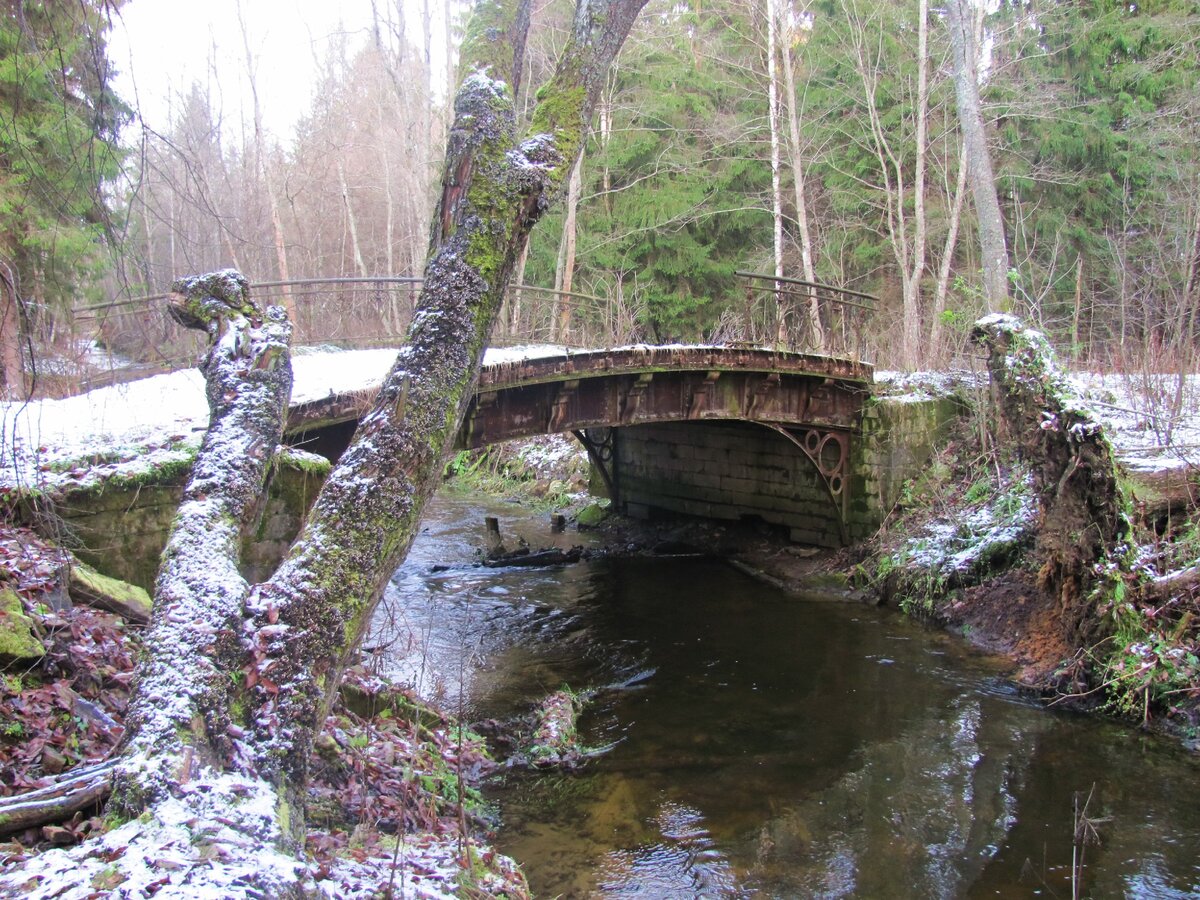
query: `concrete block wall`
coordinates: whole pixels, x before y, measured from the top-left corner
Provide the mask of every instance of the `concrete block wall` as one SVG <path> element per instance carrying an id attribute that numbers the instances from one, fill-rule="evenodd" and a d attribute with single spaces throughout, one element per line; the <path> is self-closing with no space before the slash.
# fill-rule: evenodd
<path id="1" fill-rule="evenodd" d="M 821 546 L 840 546 L 842 542 L 839 508 L 833 503 L 814 466 L 792 442 L 764 426 L 744 422 L 708 421 L 633 426 L 620 429 L 618 440 L 619 487 L 623 508 L 630 515 L 679 514 L 731 520 L 753 517 L 787 528 L 793 541 Z"/>

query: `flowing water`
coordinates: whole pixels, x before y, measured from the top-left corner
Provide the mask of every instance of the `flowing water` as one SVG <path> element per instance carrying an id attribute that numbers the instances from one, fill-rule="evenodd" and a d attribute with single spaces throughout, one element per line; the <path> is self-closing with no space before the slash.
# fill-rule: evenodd
<path id="1" fill-rule="evenodd" d="M 924 629 L 889 611 L 831 603 L 799 603 L 717 561 L 697 559 L 608 559 L 543 570 L 473 568 L 486 514 L 500 516 L 504 533 L 539 546 L 554 542 L 545 520 L 510 504 L 443 493 L 426 517 L 427 527 L 389 589 L 388 666 L 467 721 L 511 715 L 560 686 L 597 690 L 579 725 L 584 744 L 609 749 L 574 773 L 516 773 L 488 791 L 504 821 L 496 844 L 519 861 L 538 897 L 865 897 L 1071 897 L 1076 805 L 1092 794 L 1087 813 L 1100 842 L 1082 846 L 1082 897 L 1200 898 L 1200 760 L 1173 744 L 1094 719 L 1040 710 L 1008 689 L 995 662 L 972 653 L 959 639 Z M 562 547 L 584 536 L 557 536 Z"/>

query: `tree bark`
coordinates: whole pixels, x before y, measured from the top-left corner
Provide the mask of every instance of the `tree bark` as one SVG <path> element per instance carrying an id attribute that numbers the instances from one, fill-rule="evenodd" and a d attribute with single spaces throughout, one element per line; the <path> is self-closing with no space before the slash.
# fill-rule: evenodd
<path id="1" fill-rule="evenodd" d="M 943 355 L 944 316 L 949 289 L 950 277 L 957 242 L 967 178 L 965 145 L 961 140 L 955 186 L 953 192 L 946 238 L 941 259 L 939 263 L 931 319 L 929 349 L 933 360 L 941 362 Z"/>
<path id="2" fill-rule="evenodd" d="M 810 283 L 816 282 L 813 252 L 813 241 L 809 221 L 805 191 L 805 165 L 801 148 L 794 68 L 791 51 L 792 41 L 792 28 L 790 20 L 783 25 L 782 57 L 784 76 L 784 95 L 788 118 L 789 138 L 789 154 L 792 171 L 797 223 L 803 278 Z M 810 296 L 807 313 L 809 328 L 815 351 L 821 353 L 825 352 L 826 342 L 820 315 L 819 301 L 815 293 Z"/>
<path id="3" fill-rule="evenodd" d="M 571 324 L 571 299 L 569 295 L 573 289 L 573 278 L 576 260 L 577 214 L 582 184 L 583 153 L 573 170 L 568 184 L 566 216 L 564 222 L 564 249 L 562 270 L 558 288 L 561 292 L 558 297 L 557 324 L 558 339 L 564 344 L 568 344 Z"/>
<path id="4" fill-rule="evenodd" d="M 347 222 L 356 269 L 360 277 L 366 278 L 369 274 L 361 251 L 358 233 L 357 223 L 350 196 L 343 163 L 339 160 L 336 165 L 340 190 Z"/>
<path id="5" fill-rule="evenodd" d="M 25 399 L 25 388 L 23 356 L 21 346 L 21 337 L 19 287 L 15 270 L 5 261 L 0 258 L 0 364 L 3 381 L 3 395 L 10 400 Z"/>
<path id="6" fill-rule="evenodd" d="M 776 12 L 776 0 L 765 0 L 768 31 L 767 59 L 768 77 L 768 102 L 772 188 L 773 249 L 775 278 L 780 279 L 784 276 L 783 257 L 783 229 L 781 171 L 781 156 L 779 126 L 779 80 L 777 68 L 778 42 L 778 30 Z M 783 294 L 778 293 L 781 284 L 777 281 L 775 285 L 776 312 L 777 318 L 776 340 L 783 344 L 786 334 Z"/>
<path id="7" fill-rule="evenodd" d="M 179 320 L 208 331 L 214 343 L 204 363 L 212 418 L 163 559 L 151 628 L 117 769 L 111 810 L 128 820 L 119 837 L 126 849 L 119 859 L 99 858 L 86 844 L 72 855 L 48 856 L 42 869 L 83 888 L 101 873 L 126 877 L 121 890 L 140 889 L 146 871 L 175 887 L 161 896 L 303 896 L 314 890 L 298 852 L 305 830 L 303 801 L 313 740 L 388 579 L 406 554 L 468 404 L 486 344 L 512 271 L 533 226 L 570 176 L 607 71 L 646 0 L 587 0 L 578 4 L 571 35 L 550 81 L 540 92 L 526 138 L 518 139 L 512 105 L 529 14 L 529 0 L 481 0 L 461 48 L 463 72 L 419 307 L 409 332 L 410 346 L 399 356 L 351 445 L 325 483 L 301 534 L 272 580 L 252 588 L 237 574 L 238 529 L 258 495 L 282 426 L 290 384 L 286 321 L 276 310 L 260 311 L 246 298 L 242 277 L 229 272 L 183 282 L 174 309 Z M 26 883 L 41 856 L 0 876 L 0 891 Z M 179 864 L 164 872 L 150 864 L 164 849 Z M 196 846 L 220 842 L 220 856 L 202 855 Z"/>
<path id="8" fill-rule="evenodd" d="M 549 84 L 542 88 L 525 140 L 517 140 L 513 106 L 529 12 L 529 0 L 488 1 L 478 7 L 461 49 L 465 77 L 459 89 L 421 302 L 409 334 L 409 346 L 387 375 L 376 402 L 316 500 L 303 530 L 275 576 L 257 589 L 246 605 L 254 629 L 281 624 L 280 637 L 268 642 L 258 670 L 271 673 L 278 692 L 259 690 L 261 713 L 253 723 L 260 770 L 303 785 L 314 726 L 321 721 L 348 658 L 364 632 L 388 578 L 406 554 L 424 505 L 439 481 L 443 461 L 467 407 L 488 338 L 516 260 L 534 224 L 566 182 L 582 148 L 584 134 L 608 68 L 646 0 L 592 0 L 578 4 L 572 33 Z"/>
<path id="9" fill-rule="evenodd" d="M 918 81 L 916 111 L 916 153 L 913 191 L 914 203 L 913 242 L 911 268 L 905 273 L 903 341 L 906 364 L 913 368 L 918 368 L 922 360 L 921 343 L 921 312 L 920 307 L 921 283 L 926 267 L 926 241 L 927 225 L 925 211 L 925 187 L 928 151 L 927 131 L 928 109 L 928 75 L 929 63 L 928 40 L 928 0 L 920 0 L 918 7 Z"/>
<path id="10" fill-rule="evenodd" d="M 994 173 L 983 120 L 979 93 L 975 20 L 970 0 L 948 0 L 946 8 L 953 58 L 953 75 L 960 127 L 965 141 L 972 195 L 975 207 L 983 267 L 984 290 L 989 311 L 1007 311 L 1010 307 L 1008 284 L 1009 259 Z"/>
<path id="11" fill-rule="evenodd" d="M 885 125 L 880 111 L 879 92 L 882 61 L 867 29 L 870 23 L 861 19 L 855 6 L 852 38 L 856 66 L 863 89 L 871 141 L 882 178 L 888 240 L 895 260 L 903 298 L 899 357 L 906 368 L 913 369 L 919 364 L 921 327 L 920 310 L 920 286 L 926 267 L 926 231 L 924 189 L 927 151 L 928 81 L 928 3 L 923 0 L 919 5 L 918 40 L 918 86 L 914 105 L 915 161 L 911 192 L 912 208 L 911 221 L 907 206 L 910 199 L 904 154 L 895 143 L 894 130 Z"/>
<path id="12" fill-rule="evenodd" d="M 65 821 L 75 813 L 99 805 L 110 792 L 115 761 L 110 760 L 96 764 L 81 766 L 73 769 L 53 784 L 15 796 L 0 798 L 0 836 L 15 834 L 35 826 Z"/>

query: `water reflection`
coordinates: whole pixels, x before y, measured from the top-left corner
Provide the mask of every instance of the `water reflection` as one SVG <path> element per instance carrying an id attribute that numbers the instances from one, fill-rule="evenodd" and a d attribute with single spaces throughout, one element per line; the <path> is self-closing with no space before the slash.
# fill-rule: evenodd
<path id="1" fill-rule="evenodd" d="M 1048 713 L 1025 704 L 996 677 L 996 665 L 969 654 L 959 642 L 880 611 L 834 605 L 796 603 L 718 563 L 640 560 L 594 563 L 540 572 L 463 569 L 430 574 L 433 563 L 468 562 L 481 533 L 482 508 L 462 498 L 441 504 L 405 569 L 396 575 L 391 600 L 402 621 L 419 624 L 419 637 L 392 658 L 396 671 L 410 671 L 474 718 L 506 715 L 531 698 L 562 686 L 602 688 L 580 725 L 586 742 L 615 748 L 577 774 L 517 776 L 495 791 L 506 819 L 499 846 L 522 863 L 538 895 L 572 897 L 1070 897 L 1073 793 L 1095 787 L 1102 845 L 1086 848 L 1085 897 L 1200 897 L 1200 792 L 1196 759 L 1170 745 L 1092 720 Z M 504 527 L 531 530 L 530 543 L 543 543 L 540 520 Z"/>

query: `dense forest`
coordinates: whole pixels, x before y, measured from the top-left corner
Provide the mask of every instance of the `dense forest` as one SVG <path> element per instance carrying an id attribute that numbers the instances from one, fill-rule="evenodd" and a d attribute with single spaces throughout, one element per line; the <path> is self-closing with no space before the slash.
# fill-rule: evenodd
<path id="1" fill-rule="evenodd" d="M 1082 364 L 1194 369 L 1200 276 L 1200 11 L 1188 0 L 1062 2 L 930 5 L 927 0 L 654 0 L 639 21 L 605 87 L 579 172 L 519 263 L 518 281 L 535 289 L 512 291 L 495 340 L 579 343 L 781 339 L 784 316 L 804 324 L 815 349 L 837 306 L 782 278 L 852 290 L 872 312 L 856 326 L 877 364 L 912 369 L 961 361 L 970 324 L 985 309 L 1009 309 L 1037 325 Z M 397 340 L 414 298 L 407 282 L 310 285 L 305 278 L 419 278 L 449 117 L 444 100 L 451 74 L 436 70 L 428 0 L 408 22 L 399 2 L 375 4 L 375 26 L 365 40 L 338 41 L 318 64 L 321 84 L 295 133 L 282 142 L 264 129 L 257 90 L 252 121 L 227 121 L 209 80 L 173 98 L 170 127 L 153 132 L 115 92 L 105 38 L 122 3 L 105 0 L 43 5 L 10 1 L 0 21 L 0 247 L 4 316 L 0 329 L 8 394 L 65 389 L 52 378 L 99 343 L 137 362 L 170 356 L 172 333 L 136 298 L 159 293 L 178 275 L 234 266 L 292 309 L 303 342 Z M 550 0 L 535 6 L 524 85 L 540 84 L 568 30 L 571 3 Z M 242 34 L 249 84 L 255 83 L 251 39 Z"/>

